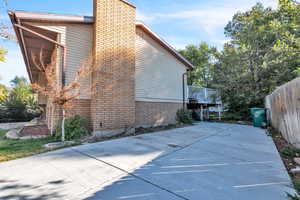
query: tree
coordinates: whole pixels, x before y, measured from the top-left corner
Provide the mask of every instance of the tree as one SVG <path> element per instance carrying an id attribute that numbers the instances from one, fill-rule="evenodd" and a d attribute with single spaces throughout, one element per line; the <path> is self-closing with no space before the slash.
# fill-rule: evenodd
<path id="1" fill-rule="evenodd" d="M 32 89 L 25 79 L 17 77 L 11 81 L 13 82 L 17 80 L 21 80 L 23 81 L 18 81 L 12 84 L 12 88 L 8 90 L 4 85 L 3 89 L 4 93 L 2 100 L 0 101 L 1 105 L 0 110 L 0 118 L 2 122 L 26 121 L 28 121 L 40 115 L 42 111 L 38 105 L 37 98 Z M 0 88 L 0 94 L 1 92 L 1 86 Z"/>
<path id="2" fill-rule="evenodd" d="M 7 40 L 16 41 L 16 38 L 13 32 L 13 30 L 10 24 L 11 23 L 7 23 L 3 20 L 0 20 L 0 38 L 3 39 Z M 4 62 L 5 61 L 5 57 L 7 53 L 7 50 L 6 52 L 5 48 L 0 47 L 0 62 Z M 7 10 L 8 2 L 7 0 L 1 0 L 0 3 L 0 10 Z"/>
<path id="3" fill-rule="evenodd" d="M 56 68 L 57 67 L 56 62 L 56 56 L 53 56 L 49 64 L 45 64 L 44 59 L 43 52 L 42 49 L 39 56 L 33 56 L 33 61 L 37 69 L 45 76 L 46 80 L 46 86 L 36 83 L 32 84 L 32 88 L 36 91 L 45 96 L 49 99 L 51 105 L 57 106 L 62 112 L 62 124 L 61 128 L 62 136 L 62 142 L 66 141 L 65 140 L 65 127 L 66 111 L 73 107 L 72 101 L 78 97 L 79 97 L 82 91 L 81 85 L 81 81 L 95 70 L 95 66 L 97 66 L 94 59 L 90 57 L 85 60 L 81 63 L 79 68 L 73 80 L 65 85 L 61 85 L 59 80 Z M 51 123 L 51 135 L 53 128 Z"/>
<path id="4" fill-rule="evenodd" d="M 206 43 L 202 41 L 199 46 L 191 45 L 187 46 L 184 50 L 179 50 L 179 53 L 185 57 L 188 60 L 195 66 L 195 69 L 188 74 L 188 85 L 193 85 L 205 87 L 209 87 L 211 80 L 212 76 L 211 75 L 211 68 L 215 61 L 215 56 L 217 52 L 217 48 L 211 47 Z"/>
<path id="5" fill-rule="evenodd" d="M 263 106 L 264 102 L 264 97 L 270 93 L 278 86 L 296 77 L 299 70 L 300 62 L 300 5 L 297 4 L 290 0 L 279 0 L 279 9 L 264 8 L 262 4 L 258 3 L 249 11 L 242 13 L 237 13 L 225 28 L 225 34 L 232 40 L 224 45 L 224 49 L 217 57 L 218 62 L 213 67 L 213 85 L 221 89 L 223 100 L 228 103 L 229 109 L 233 112 L 238 113 L 245 117 L 249 115 L 248 108 L 256 106 Z"/>
<path id="6" fill-rule="evenodd" d="M 9 82 L 13 85 L 12 86 L 27 85 L 28 83 L 27 79 L 25 77 L 21 76 L 22 77 L 16 76 L 15 77 L 15 78 Z"/>
<path id="7" fill-rule="evenodd" d="M 6 97 L 7 99 L 8 94 L 8 90 L 6 86 L 1 84 L 0 85 L 0 106 L 2 102 L 5 101 Z"/>

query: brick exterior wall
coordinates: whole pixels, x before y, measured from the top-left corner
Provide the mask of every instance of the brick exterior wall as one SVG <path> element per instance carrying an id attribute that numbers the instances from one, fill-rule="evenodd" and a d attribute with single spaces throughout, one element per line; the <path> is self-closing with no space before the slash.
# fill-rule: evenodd
<path id="1" fill-rule="evenodd" d="M 135 7 L 120 0 L 94 0 L 94 15 L 95 19 L 94 28 L 94 45 L 93 50 L 96 64 L 100 68 L 92 74 L 92 84 L 94 89 L 91 101 L 91 116 L 93 131 L 118 130 L 134 127 L 135 119 L 135 39 L 136 35 L 135 28 Z"/>
<path id="2" fill-rule="evenodd" d="M 150 102 L 141 102 L 137 101 L 136 104 L 136 127 L 151 126 L 158 126 L 163 125 L 172 124 L 176 123 L 176 113 L 178 109 L 182 108 L 182 104 L 178 103 Z"/>
<path id="3" fill-rule="evenodd" d="M 71 116 L 78 115 L 87 119 L 89 124 L 89 127 L 92 128 L 91 125 L 91 111 L 90 107 L 91 103 L 91 100 L 87 99 L 77 99 L 72 102 L 72 103 L 74 106 L 73 108 L 69 110 L 67 114 L 69 114 Z"/>
<path id="4" fill-rule="evenodd" d="M 85 99 L 76 99 L 71 102 L 72 105 L 73 103 L 73 108 L 66 111 L 67 113 L 66 112 L 67 117 L 71 117 L 75 115 L 79 115 L 87 119 L 89 123 L 89 127 L 92 128 L 91 123 L 91 110 L 90 108 L 91 100 Z M 52 117 L 51 116 L 51 105 L 49 101 L 46 107 L 46 120 L 49 130 L 51 126 L 51 123 L 53 123 L 53 128 L 55 129 L 59 121 L 60 119 L 61 121 L 61 110 L 56 107 L 54 110 Z M 50 121 L 53 120 L 52 122 Z"/>

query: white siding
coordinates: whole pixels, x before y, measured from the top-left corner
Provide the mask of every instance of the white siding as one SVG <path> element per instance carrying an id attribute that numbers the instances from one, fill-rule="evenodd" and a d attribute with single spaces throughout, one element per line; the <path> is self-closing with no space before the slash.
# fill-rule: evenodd
<path id="1" fill-rule="evenodd" d="M 48 30 L 56 32 L 60 34 L 60 42 L 66 45 L 67 49 L 66 68 L 66 84 L 70 83 L 74 77 L 81 63 L 91 55 L 92 51 L 92 40 L 93 38 L 92 33 L 92 29 L 93 29 L 92 25 L 80 24 L 69 24 L 47 23 L 30 23 L 31 25 Z M 81 81 L 82 86 L 81 95 L 78 99 L 90 99 L 90 91 L 88 90 L 90 87 L 90 76 Z"/>
<path id="2" fill-rule="evenodd" d="M 146 33 L 141 29 L 137 28 L 136 51 L 136 101 L 157 102 L 172 102 L 181 103 L 183 94 L 182 89 L 182 75 L 186 72 L 186 68 L 184 64 L 183 64 L 154 40 Z"/>

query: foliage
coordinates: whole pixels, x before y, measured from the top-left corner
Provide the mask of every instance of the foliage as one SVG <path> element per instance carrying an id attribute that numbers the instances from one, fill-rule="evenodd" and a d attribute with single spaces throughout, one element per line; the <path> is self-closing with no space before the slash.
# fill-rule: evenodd
<path id="1" fill-rule="evenodd" d="M 290 146 L 286 147 L 281 153 L 280 151 L 281 156 L 288 158 L 293 158 L 299 156 L 300 152 L 300 150 L 294 147 Z"/>
<path id="2" fill-rule="evenodd" d="M 16 38 L 14 34 L 13 35 L 13 30 L 11 24 L 4 21 L 5 20 L 0 20 L 0 38 L 2 39 L 16 41 Z M 6 61 L 6 57 L 7 52 L 4 48 L 0 48 L 0 62 L 2 62 Z M 1 0 L 0 3 L 0 10 L 5 9 L 7 9 L 8 0 Z"/>
<path id="3" fill-rule="evenodd" d="M 192 112 L 190 110 L 183 108 L 182 108 L 178 110 L 176 114 L 176 121 L 180 123 L 187 124 L 192 124 Z"/>
<path id="4" fill-rule="evenodd" d="M 1 84 L 0 85 L 0 104 L 7 98 L 8 94 L 8 90 L 6 86 Z"/>
<path id="5" fill-rule="evenodd" d="M 300 193 L 300 180 L 294 180 L 293 183 L 295 190 L 296 188 L 297 193 Z"/>
<path id="6" fill-rule="evenodd" d="M 292 195 L 288 193 L 287 192 L 287 197 L 291 200 L 300 200 L 300 197 L 299 199 L 298 195 L 294 194 L 295 195 Z"/>
<path id="7" fill-rule="evenodd" d="M 69 118 L 65 120 L 65 128 L 66 140 L 72 140 L 81 138 L 89 134 L 88 127 L 88 120 L 78 115 L 74 115 L 76 116 Z M 55 136 L 57 139 L 61 138 L 61 124 L 58 128 L 56 133 Z"/>
<path id="8" fill-rule="evenodd" d="M 15 78 L 10 81 L 10 82 L 12 86 L 27 85 L 28 83 L 28 82 L 26 78 L 22 76 L 22 77 L 15 76 Z"/>
<path id="9" fill-rule="evenodd" d="M 4 48 L 0 48 L 0 62 L 5 62 L 6 60 L 5 55 L 6 57 L 7 52 Z"/>
<path id="10" fill-rule="evenodd" d="M 43 145 L 55 141 L 53 138 L 48 138 L 24 140 L 20 140 L 6 139 L 5 134 L 9 131 L 7 130 L 0 130 L 0 162 L 1 162 L 14 159 L 23 157 L 35 154 L 45 152 Z"/>
<path id="11" fill-rule="evenodd" d="M 192 63 L 195 67 L 195 69 L 188 74 L 188 84 L 191 85 L 199 86 L 208 87 L 211 81 L 212 76 L 211 73 L 211 69 L 215 60 L 215 55 L 217 51 L 217 49 L 213 47 L 210 47 L 207 43 L 203 42 L 198 46 L 192 45 L 187 46 L 184 50 L 179 50 L 179 53 Z"/>
<path id="12" fill-rule="evenodd" d="M 300 180 L 293 180 L 293 185 L 295 190 L 296 190 L 297 194 L 296 194 L 292 195 L 292 194 L 287 193 L 288 198 L 291 200 L 300 200 L 300 197 L 297 195 L 298 194 L 300 194 Z"/>
<path id="13" fill-rule="evenodd" d="M 25 78 L 21 77 L 16 77 L 12 83 L 13 88 L 7 92 L 7 93 L 0 103 L 0 121 L 3 122 L 25 121 L 29 121 L 34 118 L 40 115 L 41 114 L 41 110 L 38 104 L 36 95 L 33 93 L 32 89 L 28 84 Z M 16 80 L 22 80 L 20 81 L 14 81 Z"/>
<path id="14" fill-rule="evenodd" d="M 79 68 L 74 77 L 70 82 L 66 83 L 59 80 L 57 72 L 57 59 L 54 53 L 52 57 L 50 63 L 45 63 L 43 52 L 41 49 L 39 56 L 35 55 L 32 55 L 32 59 L 35 66 L 41 73 L 45 78 L 47 84 L 44 85 L 37 83 L 32 84 L 31 87 L 36 91 L 48 98 L 49 104 L 54 111 L 53 107 L 57 107 L 62 110 L 62 126 L 61 124 L 62 132 L 61 130 L 62 141 L 66 140 L 65 139 L 64 124 L 66 116 L 66 110 L 71 109 L 73 106 L 72 101 L 78 97 L 79 97 L 83 89 L 87 89 L 93 91 L 93 86 L 90 88 L 81 88 L 82 80 L 85 78 L 95 70 L 99 65 L 93 57 L 89 57 L 82 61 Z M 52 135 L 52 123 L 51 122 L 50 129 Z"/>
<path id="15" fill-rule="evenodd" d="M 229 111 L 240 115 L 245 119 L 249 114 L 249 108 L 263 106 L 264 102 L 264 97 L 272 92 L 276 87 L 289 81 L 296 77 L 299 71 L 300 61 L 300 5 L 294 3 L 290 0 L 280 0 L 278 9 L 265 8 L 259 3 L 250 10 L 244 13 L 237 13 L 225 28 L 225 34 L 232 40 L 224 45 L 224 49 L 221 53 L 216 55 L 217 61 L 211 70 L 213 87 L 221 89 L 222 96 L 222 100 L 228 104 Z"/>
<path id="16" fill-rule="evenodd" d="M 225 112 L 223 116 L 222 115 L 222 120 L 232 120 L 237 121 L 241 119 L 243 117 L 236 113 Z"/>

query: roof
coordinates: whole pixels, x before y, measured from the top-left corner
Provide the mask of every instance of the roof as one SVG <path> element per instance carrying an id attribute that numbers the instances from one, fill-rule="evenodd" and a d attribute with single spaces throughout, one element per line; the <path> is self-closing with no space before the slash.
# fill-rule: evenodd
<path id="1" fill-rule="evenodd" d="M 88 16 L 67 15 L 61 14 L 42 13 L 36 12 L 14 11 L 9 11 L 10 18 L 12 19 L 19 20 L 23 22 L 43 22 L 60 23 L 93 24 L 94 22 L 94 17 Z M 157 42 L 181 62 L 190 70 L 194 68 L 194 66 L 187 60 L 181 55 L 170 45 L 155 33 L 147 26 L 142 22 L 137 20 L 136 25 L 136 26 L 141 28 L 153 39 Z"/>

